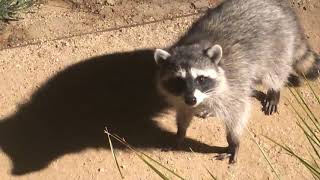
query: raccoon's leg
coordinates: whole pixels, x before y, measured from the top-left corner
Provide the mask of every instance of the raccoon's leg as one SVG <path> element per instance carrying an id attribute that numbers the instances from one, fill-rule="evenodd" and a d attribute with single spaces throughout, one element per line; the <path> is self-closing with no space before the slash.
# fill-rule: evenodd
<path id="1" fill-rule="evenodd" d="M 228 148 L 227 153 L 227 157 L 229 157 L 229 163 L 231 164 L 236 163 L 238 155 L 240 144 L 240 138 L 242 134 L 243 130 L 244 126 L 245 127 L 249 117 L 251 104 L 250 106 L 249 100 L 246 101 L 248 102 L 243 103 L 239 103 L 238 106 L 234 106 L 234 107 L 238 107 L 238 109 L 228 109 L 228 112 L 233 112 L 227 115 L 226 114 L 225 120 L 227 135 Z M 222 154 L 217 156 L 218 159 L 223 159 L 226 157 Z"/>
<path id="2" fill-rule="evenodd" d="M 235 133 L 231 130 L 228 130 L 227 134 L 228 150 L 228 154 L 230 155 L 229 162 L 231 164 L 235 163 L 237 160 L 238 153 L 239 151 L 240 141 L 238 136 L 239 135 Z"/>
<path id="3" fill-rule="evenodd" d="M 177 109 L 176 117 L 177 127 L 178 128 L 176 136 L 176 145 L 179 146 L 181 145 L 186 135 L 187 128 L 188 128 L 193 117 L 193 111 L 190 109 L 182 108 L 178 108 L 180 109 Z"/>
<path id="4" fill-rule="evenodd" d="M 289 75 L 292 71 L 292 66 L 288 64 L 285 63 L 290 61 L 288 60 L 283 60 L 281 61 L 276 61 L 277 66 L 273 69 L 267 74 L 265 76 L 262 80 L 263 85 L 268 88 L 267 93 L 263 102 L 263 109 L 262 109 L 266 115 L 271 115 L 279 110 L 278 109 L 277 105 L 278 106 L 280 98 L 280 91 L 281 89 L 287 81 Z"/>
<path id="5" fill-rule="evenodd" d="M 236 162 L 237 160 L 240 144 L 240 138 L 242 134 L 243 130 L 244 126 L 245 127 L 249 117 L 250 110 L 250 106 L 249 99 L 244 105 L 243 103 L 241 110 L 238 109 L 238 115 L 233 116 L 229 121 L 227 119 L 226 124 L 227 134 L 228 150 L 228 154 L 230 154 L 229 163 L 231 164 Z"/>

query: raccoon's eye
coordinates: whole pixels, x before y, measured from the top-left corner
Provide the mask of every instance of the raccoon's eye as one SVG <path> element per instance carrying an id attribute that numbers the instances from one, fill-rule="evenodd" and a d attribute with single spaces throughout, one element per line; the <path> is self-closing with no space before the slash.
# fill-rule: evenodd
<path id="1" fill-rule="evenodd" d="M 208 77 L 202 76 L 198 76 L 196 79 L 196 81 L 200 84 L 202 84 L 208 80 Z"/>
<path id="2" fill-rule="evenodd" d="M 184 79 L 179 77 L 174 77 L 176 78 L 171 78 L 163 82 L 164 87 L 170 92 L 176 95 L 178 95 L 182 93 L 186 87 L 185 81 Z"/>

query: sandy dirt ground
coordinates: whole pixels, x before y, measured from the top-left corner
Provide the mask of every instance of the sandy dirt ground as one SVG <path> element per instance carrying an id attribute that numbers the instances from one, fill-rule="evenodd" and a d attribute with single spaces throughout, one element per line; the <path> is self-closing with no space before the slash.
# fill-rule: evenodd
<path id="1" fill-rule="evenodd" d="M 108 145 L 107 137 L 103 132 L 105 125 L 113 133 L 125 138 L 130 144 L 153 157 L 187 179 L 211 179 L 203 166 L 207 167 L 219 179 L 276 179 L 274 174 L 254 142 L 252 137 L 262 146 L 282 179 L 312 179 L 306 169 L 297 161 L 286 154 L 283 150 L 266 140 L 263 135 L 287 144 L 301 155 L 309 155 L 306 146 L 307 141 L 296 124 L 296 119 L 286 99 L 293 101 L 287 89 L 283 90 L 279 109 L 280 113 L 272 116 L 265 116 L 261 111 L 261 104 L 252 98 L 253 109 L 248 128 L 255 136 L 246 131 L 243 137 L 238 163 L 230 166 L 226 160 L 220 161 L 213 158 L 227 146 L 223 122 L 215 118 L 201 119 L 195 118 L 187 133 L 186 147 L 180 150 L 164 151 L 171 145 L 176 130 L 173 113 L 167 110 L 162 98 L 158 96 L 153 86 L 154 65 L 151 48 L 167 46 L 174 42 L 200 14 L 197 14 L 208 6 L 214 6 L 216 1 L 199 1 L 195 3 L 191 1 L 130 1 L 126 3 L 118 1 L 105 1 L 101 4 L 81 4 L 81 1 L 66 1 L 54 0 L 33 7 L 23 20 L 11 23 L 2 29 L 0 36 L 0 136 L 0 179 L 60 179 L 120 179 Z M 316 52 L 320 52 L 320 2 L 316 0 L 312 1 L 292 1 L 292 5 L 297 12 L 312 46 Z M 117 156 L 122 171 L 126 179 L 161 179 L 133 153 L 115 142 Z M 314 110 L 317 110 L 315 101 L 305 86 L 300 88 Z M 194 150 L 195 154 L 191 153 L 188 146 Z"/>

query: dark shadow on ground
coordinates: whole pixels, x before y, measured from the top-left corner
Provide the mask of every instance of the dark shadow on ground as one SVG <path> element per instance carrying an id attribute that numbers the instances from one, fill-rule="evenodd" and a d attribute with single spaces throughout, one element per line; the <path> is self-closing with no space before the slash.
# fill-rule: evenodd
<path id="1" fill-rule="evenodd" d="M 108 148 L 108 143 L 103 127 L 108 126 L 109 131 L 123 137 L 132 145 L 139 148 L 167 148 L 172 142 L 174 134 L 161 129 L 152 119 L 167 107 L 163 100 L 156 92 L 154 84 L 154 78 L 156 67 L 153 60 L 153 54 L 151 50 L 139 50 L 137 51 L 111 54 L 90 59 L 67 68 L 49 80 L 34 93 L 30 101 L 22 105 L 16 113 L 5 119 L 0 120 L 0 147 L 10 158 L 13 163 L 12 174 L 21 175 L 43 169 L 53 160 L 67 153 L 75 153 L 88 148 Z M 226 148 L 210 146 L 188 138 L 185 142 L 196 151 L 205 153 L 218 152 L 223 152 Z M 186 147 L 183 151 L 190 151 Z M 122 147 L 117 145 L 118 149 Z"/>

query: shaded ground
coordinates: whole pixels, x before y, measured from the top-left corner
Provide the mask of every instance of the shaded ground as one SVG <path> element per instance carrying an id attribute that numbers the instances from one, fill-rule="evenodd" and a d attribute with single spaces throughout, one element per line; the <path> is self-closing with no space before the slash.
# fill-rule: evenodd
<path id="1" fill-rule="evenodd" d="M 0 169 L 1 179 L 119 179 L 103 130 L 106 125 L 110 131 L 124 137 L 129 142 L 189 179 L 206 179 L 210 178 L 201 164 L 205 164 L 219 179 L 276 179 L 257 147 L 252 141 L 248 133 L 244 135 L 238 163 L 234 166 L 229 166 L 227 161 L 217 161 L 213 157 L 226 146 L 224 128 L 221 122 L 214 118 L 203 120 L 196 118 L 189 129 L 187 145 L 192 147 L 197 153 L 193 154 L 187 149 L 166 152 L 161 150 L 169 146 L 176 128 L 173 114 L 164 110 L 166 106 L 156 94 L 152 85 L 152 77 L 155 69 L 149 48 L 160 47 L 171 44 L 199 15 L 170 19 L 144 25 L 94 33 L 89 32 L 139 23 L 143 23 L 141 19 L 126 21 L 125 19 L 136 12 L 131 6 L 129 13 L 124 16 L 117 15 L 126 10 L 124 4 L 104 5 L 102 9 L 113 8 L 118 14 L 111 18 L 101 16 L 99 9 L 97 14 L 93 8 L 83 4 L 78 10 L 73 3 L 61 1 L 51 1 L 31 10 L 36 13 L 25 14 L 25 19 L 8 25 L 0 38 L 3 48 L 21 46 L 21 47 L 0 50 L 0 135 Z M 262 134 L 291 145 L 294 150 L 306 155 L 305 140 L 295 123 L 295 118 L 284 97 L 292 98 L 285 89 L 279 109 L 281 113 L 267 118 L 261 111 L 261 104 L 252 98 L 253 106 L 252 116 L 248 128 L 256 134 L 255 139 L 263 145 L 271 160 L 283 179 L 311 179 L 304 168 L 295 160 L 287 156 L 284 152 L 261 137 Z M 320 52 L 320 6 L 318 1 L 295 1 L 293 5 L 299 14 L 311 43 L 316 51 Z M 117 155 L 126 179 L 157 179 L 156 175 L 132 153 L 118 146 Z M 146 3 L 137 2 L 134 7 L 145 6 L 139 13 L 143 18 L 151 17 L 155 19 L 196 12 L 190 1 L 178 1 L 187 4 L 186 9 L 181 11 L 173 8 L 184 6 L 173 5 L 162 14 L 153 7 L 165 5 L 145 1 Z M 315 105 L 309 92 L 303 94 L 309 101 L 314 109 Z M 39 41 L 43 42 L 27 46 L 21 44 Z M 144 14 L 148 8 L 151 15 Z M 62 38 L 66 36 L 74 37 Z"/>

